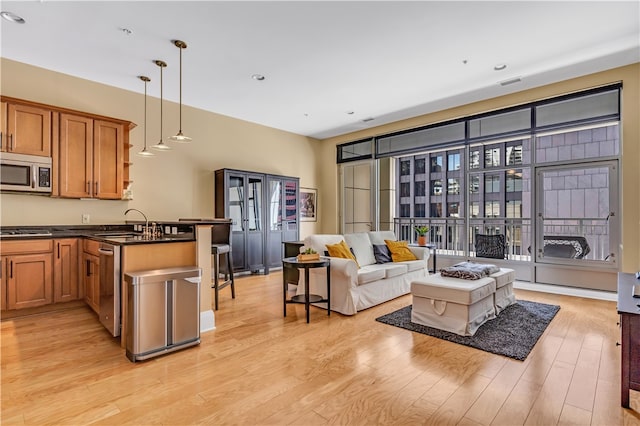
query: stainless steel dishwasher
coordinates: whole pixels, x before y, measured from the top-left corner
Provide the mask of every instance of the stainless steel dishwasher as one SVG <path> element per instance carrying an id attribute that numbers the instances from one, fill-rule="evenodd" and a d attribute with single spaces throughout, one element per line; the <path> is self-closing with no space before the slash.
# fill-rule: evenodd
<path id="1" fill-rule="evenodd" d="M 120 316 L 121 310 L 121 276 L 120 253 L 120 246 L 105 243 L 101 243 L 98 250 L 100 259 L 99 286 L 100 298 L 99 319 L 103 325 L 114 337 L 120 336 L 121 332 Z"/>
<path id="2" fill-rule="evenodd" d="M 194 266 L 132 272 L 125 274 L 127 290 L 127 319 L 126 357 L 133 362 L 153 357 L 195 345 L 200 344 L 200 292 L 201 270 Z"/>

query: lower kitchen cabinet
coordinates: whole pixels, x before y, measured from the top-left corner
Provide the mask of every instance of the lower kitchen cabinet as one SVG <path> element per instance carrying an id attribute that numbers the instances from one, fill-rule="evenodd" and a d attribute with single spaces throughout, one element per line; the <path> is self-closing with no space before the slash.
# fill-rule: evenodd
<path id="1" fill-rule="evenodd" d="M 99 274 L 100 268 L 100 260 L 98 250 L 100 244 L 96 241 L 84 240 L 83 267 L 84 297 L 86 303 L 97 313 L 99 313 L 100 307 L 100 278 Z"/>
<path id="2" fill-rule="evenodd" d="M 52 240 L 25 240 L 12 242 L 3 242 L 2 249 L 3 286 L 6 310 L 19 309 L 36 307 L 51 304 L 53 300 L 53 293 L 52 244 Z"/>
<path id="3" fill-rule="evenodd" d="M 53 284 L 53 303 L 66 302 L 81 299 L 83 292 L 80 283 L 81 270 L 80 255 L 81 239 L 71 238 L 69 239 L 60 239 L 54 240 L 54 245 Z"/>

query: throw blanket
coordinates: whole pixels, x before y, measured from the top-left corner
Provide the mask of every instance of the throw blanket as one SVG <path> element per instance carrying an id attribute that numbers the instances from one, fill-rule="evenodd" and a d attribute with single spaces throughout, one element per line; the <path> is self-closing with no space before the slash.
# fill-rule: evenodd
<path id="1" fill-rule="evenodd" d="M 489 264 L 481 264 L 473 262 L 462 262 L 440 270 L 441 276 L 472 280 L 476 280 L 494 273 L 499 272 L 500 269 L 495 265 Z"/>

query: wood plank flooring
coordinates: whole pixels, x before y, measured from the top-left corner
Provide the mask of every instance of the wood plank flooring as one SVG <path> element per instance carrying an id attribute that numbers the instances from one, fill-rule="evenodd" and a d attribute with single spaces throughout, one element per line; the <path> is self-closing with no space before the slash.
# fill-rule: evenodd
<path id="1" fill-rule="evenodd" d="M 348 317 L 311 307 L 311 324 L 305 322 L 304 305 L 288 305 L 286 319 L 282 315 L 281 272 L 236 278 L 237 298 L 232 301 L 229 291 L 223 289 L 214 331 L 203 333 L 201 345 L 135 364 L 127 360 L 118 340 L 110 337 L 90 309 L 82 307 L 64 311 L 3 320 L 1 324 L 1 424 L 66 425 L 96 424 L 173 425 L 201 424 L 268 425 L 314 425 L 337 424 L 374 425 L 640 425 L 640 396 L 632 391 L 632 410 L 620 408 L 620 355 L 616 303 L 526 291 L 516 291 L 517 298 L 561 305 L 561 309 L 527 359 L 521 362 L 376 322 L 374 318 L 412 303 L 408 295 Z"/>

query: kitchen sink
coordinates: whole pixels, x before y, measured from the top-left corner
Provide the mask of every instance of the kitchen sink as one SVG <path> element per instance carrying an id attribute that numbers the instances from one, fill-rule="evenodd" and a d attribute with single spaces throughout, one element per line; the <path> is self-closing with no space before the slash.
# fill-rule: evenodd
<path id="1" fill-rule="evenodd" d="M 93 234 L 96 236 L 101 237 L 132 237 L 136 236 L 141 235 L 141 234 L 133 232 L 125 232 L 119 231 L 121 232 L 105 232 Z"/>

